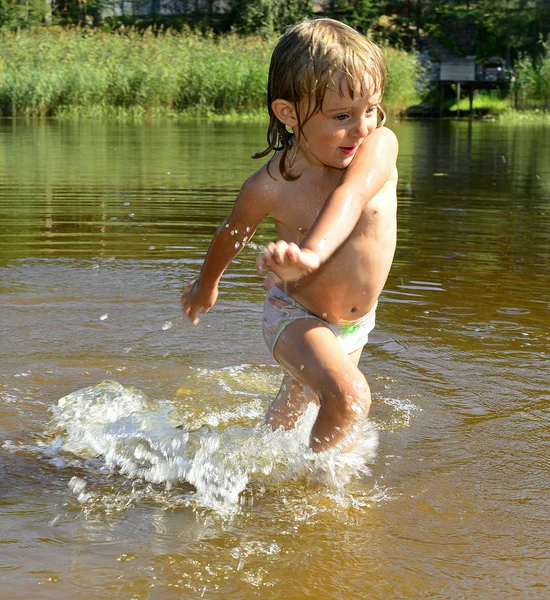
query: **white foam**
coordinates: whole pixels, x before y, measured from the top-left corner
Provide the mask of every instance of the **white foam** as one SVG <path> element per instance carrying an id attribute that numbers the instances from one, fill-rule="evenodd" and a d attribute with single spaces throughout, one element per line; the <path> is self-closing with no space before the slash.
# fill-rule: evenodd
<path id="1" fill-rule="evenodd" d="M 224 513 L 238 510 L 242 493 L 248 486 L 276 488 L 281 482 L 302 478 L 318 481 L 340 490 L 355 475 L 363 475 L 367 470 L 365 465 L 374 459 L 377 446 L 377 433 L 368 422 L 358 434 L 352 451 L 345 453 L 334 450 L 316 454 L 308 447 L 310 432 L 318 409 L 312 404 L 292 431 L 273 431 L 258 424 L 223 426 L 239 409 L 210 416 L 214 426 L 206 425 L 192 432 L 177 428 L 170 417 L 171 405 L 165 402 L 150 400 L 139 390 L 111 381 L 105 381 L 98 385 L 77 391 L 59 400 L 50 425 L 50 432 L 57 440 L 57 449 L 85 458 L 101 456 L 107 469 L 134 479 L 169 485 L 177 481 L 187 481 L 197 489 L 192 499 L 200 505 Z M 90 498 L 90 491 L 73 481 L 73 492 L 82 502 Z M 257 400 L 250 403 L 257 414 Z"/>

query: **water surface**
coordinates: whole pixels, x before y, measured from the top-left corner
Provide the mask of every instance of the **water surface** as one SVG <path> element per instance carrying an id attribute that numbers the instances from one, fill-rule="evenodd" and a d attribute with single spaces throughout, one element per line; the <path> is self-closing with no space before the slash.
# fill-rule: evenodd
<path id="1" fill-rule="evenodd" d="M 544 598 L 549 594 L 550 558 L 549 300 L 550 278 L 550 128 L 542 125 L 515 126 L 481 122 L 393 123 L 400 141 L 399 238 L 395 262 L 379 306 L 377 325 L 360 363 L 373 390 L 372 430 L 365 432 L 364 465 L 341 465 L 345 477 L 334 488 L 316 484 L 308 474 L 301 440 L 307 439 L 307 424 L 293 436 L 268 435 L 258 425 L 282 375 L 265 348 L 260 331 L 262 289 L 253 269 L 258 246 L 246 247 L 222 280 L 219 302 L 196 329 L 182 319 L 178 302 L 184 284 L 195 277 L 216 227 L 229 210 L 242 182 L 258 166 L 249 156 L 264 147 L 264 127 L 256 124 L 171 123 L 134 125 L 98 122 L 6 121 L 0 124 L 0 495 L 0 587 L 5 598 L 238 598 L 484 598 Z M 253 240 L 260 245 L 275 236 L 272 225 L 266 222 Z M 194 477 L 195 488 L 182 481 Z"/>

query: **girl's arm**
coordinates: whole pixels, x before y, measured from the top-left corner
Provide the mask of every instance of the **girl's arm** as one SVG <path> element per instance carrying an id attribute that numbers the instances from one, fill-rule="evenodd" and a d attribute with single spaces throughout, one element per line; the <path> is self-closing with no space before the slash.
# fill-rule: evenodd
<path id="1" fill-rule="evenodd" d="M 268 244 L 258 263 L 258 273 L 263 274 L 267 266 L 272 272 L 264 286 L 268 288 L 283 281 L 294 281 L 313 272 L 331 256 L 349 236 L 355 227 L 365 206 L 382 188 L 394 171 L 398 150 L 398 143 L 395 134 L 389 129 L 383 127 L 370 134 L 360 147 L 352 162 L 346 169 L 338 186 L 327 199 L 315 222 L 299 247 L 280 240 L 276 243 Z"/>
<path id="2" fill-rule="evenodd" d="M 195 326 L 199 321 L 197 315 L 200 311 L 206 313 L 215 304 L 218 294 L 218 284 L 227 267 L 252 237 L 258 225 L 270 213 L 270 201 L 265 192 L 265 187 L 261 186 L 261 175 L 258 173 L 250 178 L 243 186 L 236 200 L 231 213 L 221 224 L 213 238 L 198 279 L 190 284 L 182 297 L 183 310 Z"/>

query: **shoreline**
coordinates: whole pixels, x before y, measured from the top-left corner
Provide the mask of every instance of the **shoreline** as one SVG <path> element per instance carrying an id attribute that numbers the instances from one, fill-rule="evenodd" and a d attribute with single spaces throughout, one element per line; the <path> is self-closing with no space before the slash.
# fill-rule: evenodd
<path id="1" fill-rule="evenodd" d="M 229 123 L 236 123 L 240 121 L 253 122 L 261 122 L 269 120 L 265 110 L 224 113 L 193 111 L 176 111 L 160 107 L 148 110 L 138 106 L 126 108 L 120 107 L 94 107 L 71 107 L 67 110 L 54 115 L 26 115 L 8 116 L 0 115 L 0 121 L 8 122 L 19 121 L 76 121 L 80 120 L 91 121 L 141 122 L 180 121 L 196 121 L 210 123 L 220 122 Z M 385 111 L 391 119 L 397 121 L 485 121 L 498 122 L 507 120 L 511 123 L 550 123 L 550 111 L 509 109 L 499 112 L 491 112 L 483 114 L 465 114 L 463 110 L 459 116 L 453 115 L 451 111 L 441 116 L 432 114 L 416 115 L 408 115 L 390 110 Z"/>

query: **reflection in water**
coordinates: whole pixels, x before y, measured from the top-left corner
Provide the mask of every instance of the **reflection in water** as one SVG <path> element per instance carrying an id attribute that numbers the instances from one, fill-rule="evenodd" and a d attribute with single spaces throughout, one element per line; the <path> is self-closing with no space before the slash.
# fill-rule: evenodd
<path id="1" fill-rule="evenodd" d="M 548 593 L 549 401 L 549 300 L 550 179 L 548 126 L 444 121 L 394 124 L 400 141 L 399 240 L 394 267 L 380 303 L 378 323 L 361 362 L 373 392 L 372 424 L 380 440 L 365 446 L 369 472 L 351 467 L 352 477 L 337 489 L 314 485 L 300 435 L 268 434 L 258 425 L 281 377 L 259 335 L 263 292 L 254 273 L 255 247 L 245 248 L 222 282 L 218 304 L 195 329 L 183 320 L 177 300 L 184 283 L 195 276 L 216 226 L 229 211 L 240 184 L 258 165 L 248 157 L 263 146 L 264 126 L 253 124 L 142 124 L 13 121 L 0 124 L 0 329 L 4 343 L 0 346 L 0 491 L 3 592 L 11 598 L 218 598 L 276 598 L 285 592 L 293 598 L 506 597 L 545 597 Z M 266 222 L 253 240 L 260 245 L 274 236 L 274 228 Z"/>

